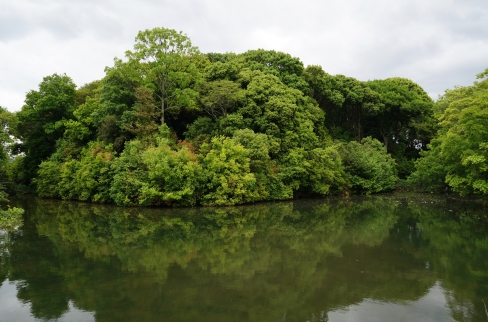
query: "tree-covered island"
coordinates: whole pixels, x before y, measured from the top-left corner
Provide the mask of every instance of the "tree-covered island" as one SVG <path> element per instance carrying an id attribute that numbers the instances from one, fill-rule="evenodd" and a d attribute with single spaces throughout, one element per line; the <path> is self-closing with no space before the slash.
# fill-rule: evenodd
<path id="1" fill-rule="evenodd" d="M 473 85 L 449 90 L 435 103 L 420 86 L 405 78 L 363 81 L 341 75 L 330 75 L 319 66 L 304 66 L 300 60 L 285 53 L 268 50 L 251 50 L 241 54 L 227 53 L 201 53 L 183 33 L 163 27 L 138 32 L 133 49 L 125 52 L 125 59 L 115 59 L 113 66 L 106 68 L 104 78 L 79 87 L 66 75 L 53 74 L 44 78 L 38 89 L 28 92 L 21 111 L 13 114 L 1 108 L 2 134 L 1 169 L 3 180 L 10 189 L 29 188 L 42 197 L 79 200 L 130 206 L 158 206 L 231 205 L 261 201 L 290 199 L 298 197 L 337 194 L 368 194 L 407 188 L 431 192 L 453 192 L 463 195 L 488 194 L 488 68 Z"/>

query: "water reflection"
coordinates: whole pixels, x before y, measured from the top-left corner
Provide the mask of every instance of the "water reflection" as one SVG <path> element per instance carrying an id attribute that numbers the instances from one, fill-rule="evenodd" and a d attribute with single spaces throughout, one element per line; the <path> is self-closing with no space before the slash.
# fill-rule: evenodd
<path id="1" fill-rule="evenodd" d="M 342 310 L 333 311 L 328 313 L 328 321 L 333 322 L 352 321 L 375 322 L 390 322 L 394 317 L 396 321 L 412 322 L 416 322 L 420 321 L 424 322 L 441 321 L 454 321 L 451 316 L 449 308 L 447 306 L 444 291 L 440 285 L 440 283 L 436 283 L 428 292 L 425 296 L 415 301 L 382 302 L 382 301 L 367 299 L 357 305 L 352 305 Z"/>
<path id="2" fill-rule="evenodd" d="M 172 321 L 330 321 L 361 320 L 380 320 L 393 310 L 409 321 L 422 314 L 434 321 L 446 321 L 446 316 L 457 321 L 486 321 L 482 298 L 488 299 L 488 239 L 485 214 L 482 210 L 470 209 L 464 204 L 441 199 L 382 197 L 357 199 L 334 199 L 262 204 L 235 208 L 198 208 L 173 210 L 126 208 L 40 200 L 27 200 L 22 206 L 27 210 L 23 231 L 5 234 L 0 237 L 0 296 L 6 286 L 16 285 L 16 300 L 27 305 L 33 317 L 46 320 L 65 318 L 69 312 L 93 312 L 89 318 L 99 321 L 159 321 L 163 318 Z M 0 304 L 0 321 L 5 317 L 6 308 Z"/>

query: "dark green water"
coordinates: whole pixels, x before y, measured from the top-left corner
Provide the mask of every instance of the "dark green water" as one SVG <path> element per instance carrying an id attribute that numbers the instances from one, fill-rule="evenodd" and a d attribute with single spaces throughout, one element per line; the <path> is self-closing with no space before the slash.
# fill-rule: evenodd
<path id="1" fill-rule="evenodd" d="M 24 225 L 16 232 L 0 233 L 0 321 L 348 321 L 488 321 L 483 300 L 488 304 L 488 219 L 485 210 L 470 202 L 461 202 L 440 198 L 380 196 L 360 199 L 333 199 L 261 204 L 234 208 L 164 209 L 131 209 L 75 203 L 27 199 L 19 202 L 26 210 Z"/>

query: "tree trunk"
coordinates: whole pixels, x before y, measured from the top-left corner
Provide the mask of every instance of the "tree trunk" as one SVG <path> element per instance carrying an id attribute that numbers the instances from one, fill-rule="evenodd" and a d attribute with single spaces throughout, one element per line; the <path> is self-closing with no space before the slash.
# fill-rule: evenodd
<path id="1" fill-rule="evenodd" d="M 161 125 L 164 125 L 165 120 L 164 116 L 165 112 L 164 99 L 162 99 L 161 102 Z"/>
<path id="2" fill-rule="evenodd" d="M 164 79 L 161 85 L 161 125 L 164 125 L 165 121 L 165 103 L 164 99 L 165 95 L 165 84 Z"/>

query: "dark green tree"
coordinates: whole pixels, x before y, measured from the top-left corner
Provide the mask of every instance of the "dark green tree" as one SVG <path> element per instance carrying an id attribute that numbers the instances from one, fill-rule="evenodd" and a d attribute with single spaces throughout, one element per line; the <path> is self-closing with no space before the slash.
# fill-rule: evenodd
<path id="1" fill-rule="evenodd" d="M 310 91 L 310 96 L 316 100 L 321 108 L 326 113 L 325 125 L 332 137 L 336 139 L 351 140 L 360 140 L 364 137 L 366 133 L 371 131 L 370 116 L 380 108 L 380 96 L 363 82 L 357 80 L 353 78 L 340 75 L 332 76 L 323 71 L 320 66 L 308 66 L 305 71 L 304 75 L 309 85 Z"/>
<path id="2" fill-rule="evenodd" d="M 378 140 L 367 137 L 360 142 L 352 141 L 341 145 L 340 152 L 344 167 L 351 185 L 352 191 L 356 193 L 368 194 L 391 190 L 395 188 L 397 180 L 396 167 L 394 159 L 387 152 L 385 147 Z"/>
<path id="3" fill-rule="evenodd" d="M 244 98 L 244 92 L 237 83 L 227 80 L 220 80 L 216 81 L 203 83 L 200 87 L 200 102 L 205 112 L 216 120 L 220 117 L 226 117 L 228 113 L 233 111 L 236 107 L 237 103 Z"/>
<path id="4" fill-rule="evenodd" d="M 433 117 L 433 101 L 419 85 L 407 79 L 401 78 L 391 78 L 383 80 L 376 80 L 367 82 L 368 86 L 380 95 L 380 103 L 375 112 L 370 114 L 370 121 L 372 125 L 367 134 L 381 140 L 389 152 L 394 152 L 396 146 L 400 143 L 404 143 L 411 149 L 419 150 L 425 147 L 432 137 L 434 128 L 435 121 Z"/>
<path id="5" fill-rule="evenodd" d="M 45 77 L 39 85 L 39 90 L 33 90 L 27 93 L 24 106 L 17 114 L 18 119 L 17 132 L 18 138 L 22 141 L 17 146 L 17 152 L 25 153 L 21 166 L 24 176 L 20 181 L 25 184 L 30 184 L 35 176 L 39 165 L 42 161 L 48 158 L 56 149 L 56 141 L 63 136 L 65 129 L 64 122 L 73 118 L 73 111 L 76 93 L 76 87 L 71 78 L 64 74 L 63 75 L 53 74 L 53 75 Z"/>

